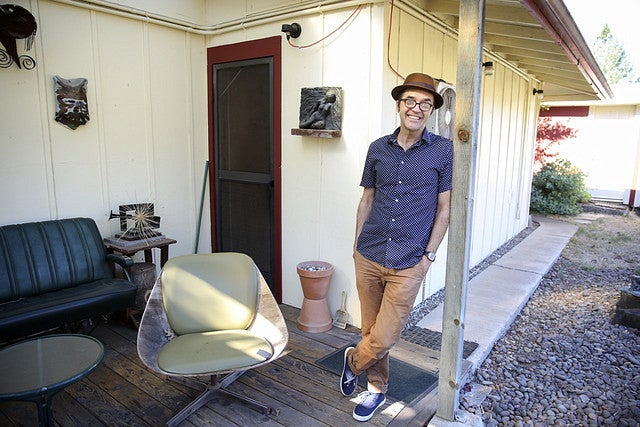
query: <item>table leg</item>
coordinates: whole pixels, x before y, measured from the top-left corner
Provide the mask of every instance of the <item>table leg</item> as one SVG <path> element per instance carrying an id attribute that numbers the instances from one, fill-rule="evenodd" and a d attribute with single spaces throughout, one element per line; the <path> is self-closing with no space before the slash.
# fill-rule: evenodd
<path id="1" fill-rule="evenodd" d="M 39 427 L 53 427 L 54 425 L 52 407 L 52 399 L 53 395 L 46 394 L 39 397 L 39 399 L 35 402 L 38 408 Z"/>
<path id="2" fill-rule="evenodd" d="M 161 254 L 160 267 L 162 268 L 167 261 L 168 259 L 168 245 L 167 245 L 160 247 Z"/>
<path id="3" fill-rule="evenodd" d="M 145 262 L 152 263 L 153 261 L 152 249 L 145 249 L 144 252 Z"/>
<path id="4" fill-rule="evenodd" d="M 130 325 L 133 329 L 138 330 L 139 328 L 139 323 L 136 318 L 135 315 L 140 313 L 142 311 L 141 310 L 136 308 L 136 309 L 128 307 L 125 312 L 126 318 L 126 319 L 130 324 Z M 143 309 L 142 309 L 143 312 L 145 310 Z"/>

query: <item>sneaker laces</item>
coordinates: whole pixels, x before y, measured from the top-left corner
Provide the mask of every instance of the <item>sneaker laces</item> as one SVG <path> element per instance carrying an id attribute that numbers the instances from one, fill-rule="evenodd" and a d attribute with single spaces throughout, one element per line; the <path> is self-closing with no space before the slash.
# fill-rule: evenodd
<path id="1" fill-rule="evenodd" d="M 375 405 L 379 395 L 384 395 L 381 393 L 377 393 L 366 390 L 358 394 L 359 404 L 365 406 L 371 407 Z M 366 401 L 370 400 L 370 402 Z"/>
<path id="2" fill-rule="evenodd" d="M 347 367 L 345 374 L 345 378 L 346 378 L 344 382 L 346 384 L 353 382 L 354 380 L 358 378 L 351 370 L 351 369 Z"/>

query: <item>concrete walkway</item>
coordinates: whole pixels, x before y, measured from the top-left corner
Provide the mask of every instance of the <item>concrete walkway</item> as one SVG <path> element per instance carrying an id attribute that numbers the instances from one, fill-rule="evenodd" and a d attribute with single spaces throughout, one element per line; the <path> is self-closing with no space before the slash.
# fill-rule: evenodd
<path id="1" fill-rule="evenodd" d="M 471 371 L 475 372 L 488 355 L 496 341 L 506 332 L 538 286 L 544 276 L 550 269 L 576 231 L 578 226 L 565 222 L 537 217 L 533 219 L 541 225 L 515 247 L 490 266 L 474 277 L 468 284 L 464 339 L 478 343 L 478 348 L 467 358 L 473 365 Z M 443 309 L 442 304 L 418 322 L 417 326 L 435 331 L 442 332 Z"/>

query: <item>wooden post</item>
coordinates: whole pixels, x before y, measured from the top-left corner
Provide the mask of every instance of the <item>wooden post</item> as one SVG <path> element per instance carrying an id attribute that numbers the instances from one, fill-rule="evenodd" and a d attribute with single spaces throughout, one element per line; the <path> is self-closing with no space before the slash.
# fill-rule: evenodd
<path id="1" fill-rule="evenodd" d="M 436 416 L 449 421 L 454 421 L 459 402 L 464 327 L 468 274 L 470 233 L 473 208 L 473 194 L 475 175 L 479 122 L 482 67 L 482 53 L 484 26 L 485 0 L 460 0 L 458 54 L 454 127 L 454 160 L 452 202 L 448 245 L 444 302 L 443 313 L 443 330 L 439 374 L 437 411 Z"/>

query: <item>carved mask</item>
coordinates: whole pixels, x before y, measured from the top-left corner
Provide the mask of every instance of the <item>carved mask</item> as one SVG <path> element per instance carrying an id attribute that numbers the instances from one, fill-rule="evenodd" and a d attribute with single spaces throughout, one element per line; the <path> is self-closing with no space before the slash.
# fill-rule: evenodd
<path id="1" fill-rule="evenodd" d="M 56 109 L 55 120 L 59 122 L 73 130 L 89 121 L 89 117 L 86 88 L 87 88 L 87 79 L 82 78 L 70 79 L 64 79 L 58 76 L 54 76 L 56 99 Z"/>

